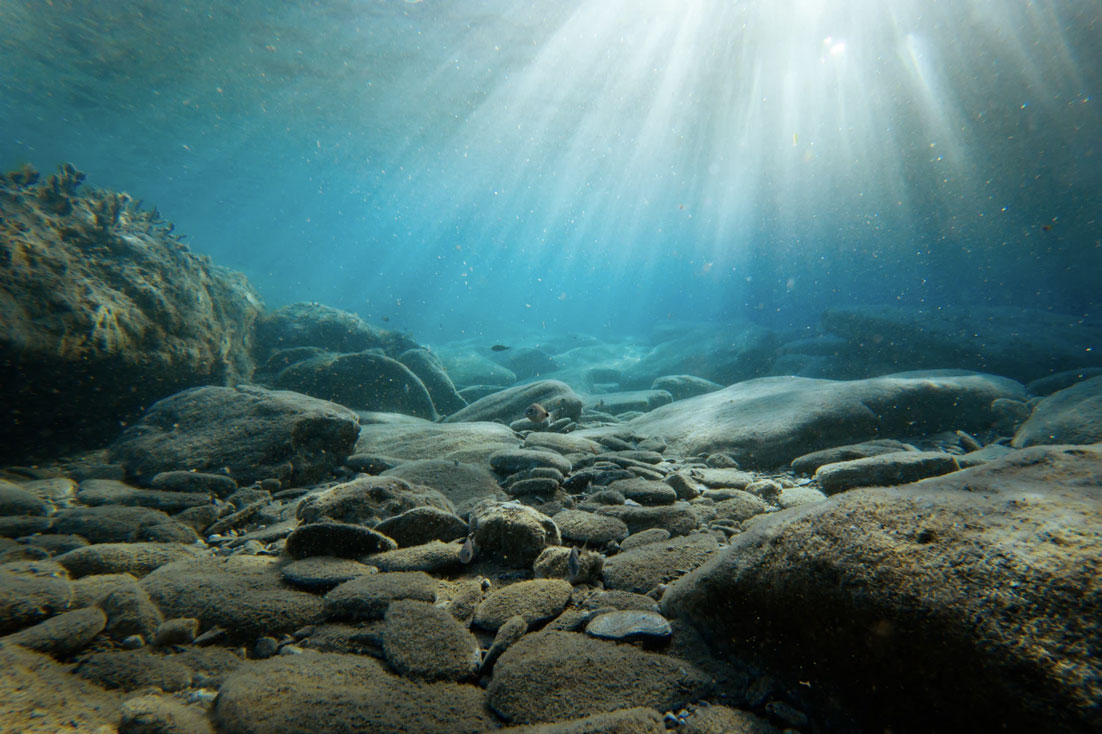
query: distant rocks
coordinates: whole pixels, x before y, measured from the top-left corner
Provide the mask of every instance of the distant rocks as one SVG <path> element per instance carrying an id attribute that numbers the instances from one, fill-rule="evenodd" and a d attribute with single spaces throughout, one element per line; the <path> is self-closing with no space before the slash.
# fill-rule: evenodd
<path id="1" fill-rule="evenodd" d="M 322 478 L 351 453 L 359 430 L 357 415 L 344 407 L 296 393 L 243 386 L 235 388 L 213 387 L 193 388 L 156 402 L 137 423 L 126 430 L 111 446 L 109 458 L 124 465 L 129 475 L 147 482 L 159 473 L 176 470 L 223 470 L 242 483 L 270 478 L 306 483 Z"/>
<path id="2" fill-rule="evenodd" d="M 951 429 L 982 430 L 995 422 L 990 403 L 999 398 L 1024 398 L 1024 388 L 1013 380 L 977 373 L 937 371 L 926 373 L 909 373 L 852 381 L 833 381 L 794 377 L 772 377 L 746 381 L 721 390 L 663 406 L 628 423 L 632 429 L 644 435 L 662 435 L 669 443 L 671 450 L 688 455 L 717 452 L 727 452 L 742 465 L 762 468 L 780 466 L 811 450 L 883 437 L 900 437 Z"/>
<path id="3" fill-rule="evenodd" d="M 395 359 L 368 351 L 348 354 L 322 353 L 292 364 L 280 371 L 274 385 L 284 390 L 292 390 L 356 409 L 400 413 L 433 420 L 438 416 L 432 399 L 423 382 L 407 367 Z"/>
<path id="4" fill-rule="evenodd" d="M 400 333 L 373 327 L 354 314 L 317 303 L 297 303 L 285 306 L 263 315 L 256 323 L 256 348 L 261 362 L 277 351 L 297 348 L 310 347 L 334 354 L 355 353 L 376 349 L 395 360 L 406 350 L 419 348 L 418 344 Z"/>
<path id="5" fill-rule="evenodd" d="M 132 420 L 142 407 L 182 389 L 199 384 L 236 384 L 252 374 L 253 325 L 261 311 L 261 299 L 241 274 L 213 265 L 207 257 L 193 255 L 154 209 L 145 210 L 127 194 L 81 187 L 85 175 L 67 163 L 41 184 L 37 172 L 28 169 L 0 177 L 0 327 L 0 400 L 9 438 L 0 445 L 0 458 L 23 462 L 29 452 L 56 454 L 59 449 L 98 446 L 118 433 L 119 422 Z"/>
<path id="6" fill-rule="evenodd" d="M 1021 426 L 1014 437 L 1013 446 L 1020 448 L 1038 445 L 1067 444 L 1088 444 L 1102 441 L 1102 376 L 1088 379 L 1053 393 L 1039 402 L 1027 420 Z"/>
<path id="7" fill-rule="evenodd" d="M 555 380 L 543 380 L 537 382 L 513 387 L 494 393 L 476 401 L 459 411 L 450 415 L 444 420 L 448 423 L 497 420 L 508 422 L 523 418 L 529 405 L 539 402 L 551 415 L 551 421 L 564 417 L 576 420 L 580 417 L 582 408 L 582 398 L 578 395 L 566 384 Z"/>

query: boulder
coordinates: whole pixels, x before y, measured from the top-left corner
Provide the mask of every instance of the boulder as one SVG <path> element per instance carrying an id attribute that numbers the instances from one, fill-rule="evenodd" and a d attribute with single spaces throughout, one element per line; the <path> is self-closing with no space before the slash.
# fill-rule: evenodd
<path id="1" fill-rule="evenodd" d="M 663 613 L 691 621 L 718 644 L 784 675 L 788 681 L 806 680 L 806 693 L 820 706 L 837 696 L 868 730 L 955 731 L 1007 728 L 1019 731 L 1094 731 L 1102 727 L 1102 665 L 1096 652 L 1102 645 L 1102 627 L 1095 623 L 1102 598 L 1102 445 L 1029 448 L 990 463 L 900 487 L 857 489 L 820 502 L 764 516 L 696 571 L 670 585 L 662 600 Z"/>
<path id="2" fill-rule="evenodd" d="M 1037 404 L 1029 418 L 1020 426 L 1011 444 L 1019 448 L 1030 446 L 1058 444 L 1088 444 L 1102 441 L 1102 375 L 1075 384 L 1050 395 Z"/>
<path id="3" fill-rule="evenodd" d="M 937 371 L 924 373 L 906 373 L 853 381 L 837 381 L 795 377 L 771 377 L 745 381 L 721 390 L 666 405 L 626 423 L 630 429 L 644 436 L 658 435 L 667 439 L 671 453 L 690 455 L 721 452 L 731 455 L 743 467 L 775 468 L 811 451 L 878 438 L 899 438 L 948 430 L 983 431 L 997 419 L 990 406 L 998 398 L 1024 399 L 1024 387 L 1006 378 L 960 371 Z"/>
<path id="4" fill-rule="evenodd" d="M 213 265 L 207 257 L 192 254 L 154 210 L 141 210 L 128 194 L 92 189 L 78 190 L 85 175 L 67 164 L 44 184 L 35 186 L 38 174 L 21 177 L 0 176 L 0 325 L 0 403 L 8 439 L 0 443 L 0 459 L 26 461 L 28 456 L 98 446 L 118 433 L 120 424 L 136 419 L 145 405 L 192 385 L 233 384 L 252 374 L 252 327 L 261 309 L 261 299 L 241 274 Z"/>
<path id="5" fill-rule="evenodd" d="M 371 454 L 409 460 L 426 459 L 437 459 L 488 466 L 488 457 L 496 451 L 505 448 L 519 447 L 523 441 L 507 426 L 492 422 L 448 423 L 425 422 L 364 425 L 361 429 L 355 450 L 355 454 Z"/>
<path id="6" fill-rule="evenodd" d="M 154 403 L 138 422 L 126 430 L 110 447 L 109 458 L 124 465 L 129 475 L 147 483 L 158 473 L 173 470 L 225 469 L 242 484 L 273 477 L 296 484 L 307 484 L 317 481 L 337 467 L 352 451 L 359 430 L 357 414 L 341 406 L 297 393 L 243 386 L 193 388 Z"/>
<path id="7" fill-rule="evenodd" d="M 498 503 L 486 502 L 471 511 L 469 521 L 472 539 L 480 557 L 488 556 L 512 568 L 529 568 L 545 547 L 560 544 L 561 538 L 559 531 L 553 520 L 539 511 L 516 502 Z"/>
<path id="8" fill-rule="evenodd" d="M 464 516 L 476 505 L 485 500 L 506 500 L 507 496 L 492 473 L 481 465 L 465 463 L 457 460 L 437 459 L 423 459 L 406 462 L 385 471 L 380 476 L 397 478 L 415 484 L 433 488 L 453 504 L 458 515 Z"/>
<path id="9" fill-rule="evenodd" d="M 445 609 L 426 602 L 414 600 L 399 600 L 391 602 L 385 614 L 382 638 L 384 655 L 389 665 L 404 677 L 425 680 L 462 680 L 472 677 L 479 667 L 481 660 L 481 649 L 476 638 Z"/>
<path id="10" fill-rule="evenodd" d="M 563 611 L 570 599 L 572 586 L 567 582 L 559 579 L 536 579 L 514 583 L 494 591 L 478 605 L 474 619 L 474 624 L 494 632 L 513 616 L 521 616 L 529 628 L 553 618 Z"/>
<path id="11" fill-rule="evenodd" d="M 845 371 L 844 377 L 862 377 L 896 371 L 953 367 L 1001 375 L 1025 382 L 1056 372 L 1102 365 L 1102 352 L 1087 349 L 1102 342 L 1102 323 L 1084 320 L 1082 316 L 1008 306 L 995 307 L 969 306 L 920 309 L 885 305 L 881 306 L 857 306 L 827 310 L 821 315 L 824 328 L 847 341 L 847 347 L 839 352 L 836 364 Z"/>
<path id="12" fill-rule="evenodd" d="M 560 369 L 560 365 L 548 354 L 540 349 L 529 347 L 519 347 L 507 350 L 494 352 L 491 358 L 514 374 L 518 380 L 526 380 L 555 372 Z"/>
<path id="13" fill-rule="evenodd" d="M 398 413 L 434 420 L 438 417 L 428 390 L 417 376 L 399 361 L 370 351 L 348 354 L 324 353 L 288 366 L 280 372 L 276 380 L 276 386 L 282 389 L 298 392 L 360 410 Z"/>
<path id="14" fill-rule="evenodd" d="M 668 392 L 675 401 L 722 389 L 724 386 L 716 382 L 692 375 L 665 375 L 655 379 L 650 387 L 651 390 L 655 390 Z"/>
<path id="15" fill-rule="evenodd" d="M 448 682 L 428 683 L 406 679 L 387 672 L 379 661 L 364 656 L 308 651 L 298 655 L 280 656 L 267 660 L 246 663 L 228 676 L 222 686 L 215 704 L 214 715 L 219 731 L 236 734 L 268 734 L 272 732 L 361 731 L 431 734 L 480 734 L 493 728 L 492 718 L 484 709 L 482 692 L 478 687 Z"/>
<path id="16" fill-rule="evenodd" d="M 349 482 L 342 483 L 307 495 L 299 504 L 296 513 L 297 517 L 307 523 L 320 522 L 326 520 L 372 526 L 381 521 L 417 507 L 427 506 L 450 512 L 454 511 L 452 504 L 439 492 L 429 487 L 412 484 L 396 477 L 381 477 L 361 476 Z"/>
<path id="17" fill-rule="evenodd" d="M 419 378 L 428 392 L 437 411 L 442 415 L 454 413 L 467 405 L 467 401 L 460 396 L 440 359 L 428 349 L 412 349 L 402 353 L 398 360 Z"/>
<path id="18" fill-rule="evenodd" d="M 823 492 L 829 495 L 860 486 L 890 486 L 908 483 L 956 471 L 961 468 L 955 455 L 942 452 L 912 451 L 902 451 L 828 464 L 819 467 L 815 474 Z"/>
<path id="19" fill-rule="evenodd" d="M 509 723 L 527 723 L 558 720 L 609 712 L 634 706 L 647 706 L 661 711 L 675 710 L 707 693 L 710 687 L 709 677 L 684 660 L 570 632 L 546 631 L 527 635 L 508 648 L 497 661 L 487 693 L 490 707 Z"/>
<path id="20" fill-rule="evenodd" d="M 540 403 L 551 415 L 551 421 L 566 417 L 576 420 L 580 417 L 582 408 L 582 398 L 563 382 L 552 380 L 543 380 L 505 389 L 477 400 L 461 410 L 445 418 L 446 423 L 489 421 L 499 420 L 507 423 L 524 417 L 526 409 L 533 403 Z"/>
<path id="21" fill-rule="evenodd" d="M 256 322 L 256 346 L 258 355 L 264 360 L 275 350 L 311 347 L 333 353 L 350 353 L 376 349 L 394 359 L 405 351 L 419 347 L 416 343 L 398 332 L 373 327 L 354 314 L 318 303 L 295 303 L 262 315 Z"/>

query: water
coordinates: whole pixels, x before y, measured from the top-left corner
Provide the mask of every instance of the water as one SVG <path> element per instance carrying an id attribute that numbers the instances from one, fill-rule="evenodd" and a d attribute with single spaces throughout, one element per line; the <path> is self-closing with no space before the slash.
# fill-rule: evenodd
<path id="1" fill-rule="evenodd" d="M 1102 56 L 1098 3 L 1087 0 L 1042 3 L 784 0 L 780 2 L 638 2 L 377 1 L 193 3 L 10 0 L 0 5 L 0 159 L 7 171 L 27 161 L 47 172 L 63 161 L 75 162 L 93 185 L 122 190 L 157 206 L 198 251 L 246 274 L 270 306 L 317 300 L 412 333 L 422 341 L 557 333 L 646 334 L 656 321 L 749 319 L 775 326 L 814 324 L 824 306 L 894 302 L 917 307 L 1014 304 L 1075 314 L 1097 314 L 1102 266 L 1099 85 Z"/>

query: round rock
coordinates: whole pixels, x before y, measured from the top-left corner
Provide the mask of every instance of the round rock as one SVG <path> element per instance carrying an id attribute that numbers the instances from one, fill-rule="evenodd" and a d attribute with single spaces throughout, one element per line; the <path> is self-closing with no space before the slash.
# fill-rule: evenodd
<path id="1" fill-rule="evenodd" d="M 332 556 L 346 558 L 356 558 L 397 548 L 397 544 L 392 539 L 381 533 L 361 525 L 335 522 L 316 522 L 300 526 L 286 538 L 286 551 L 292 558 L 300 559 L 312 556 Z"/>
<path id="2" fill-rule="evenodd" d="M 359 577 L 373 574 L 377 572 L 376 568 L 351 559 L 328 556 L 313 556 L 290 562 L 281 568 L 282 577 L 290 584 L 306 591 L 324 593 L 343 583 Z"/>
<path id="3" fill-rule="evenodd" d="M 559 454 L 548 451 L 521 449 L 508 449 L 495 452 L 489 457 L 490 463 L 494 470 L 503 474 L 510 474 L 520 471 L 537 467 L 548 467 L 556 469 L 565 475 L 571 471 L 571 464 L 566 458 Z"/>
<path id="4" fill-rule="evenodd" d="M 477 608 L 474 621 L 478 626 L 491 631 L 496 630 L 510 618 L 515 615 L 521 616 L 529 627 L 555 617 L 564 609 L 570 598 L 572 587 L 568 582 L 558 579 L 537 579 L 515 583 L 491 593 Z"/>

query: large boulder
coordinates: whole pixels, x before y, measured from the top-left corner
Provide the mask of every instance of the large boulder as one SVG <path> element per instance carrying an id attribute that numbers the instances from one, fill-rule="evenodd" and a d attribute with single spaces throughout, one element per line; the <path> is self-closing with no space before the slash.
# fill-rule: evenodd
<path id="1" fill-rule="evenodd" d="M 273 477 L 300 484 L 312 483 L 325 476 L 351 453 L 359 430 L 357 414 L 344 407 L 297 393 L 244 386 L 233 388 L 211 386 L 187 390 L 154 403 L 137 424 L 127 429 L 110 447 L 109 460 L 122 464 L 129 475 L 146 484 L 158 473 L 176 470 L 226 470 L 242 484 Z"/>
<path id="2" fill-rule="evenodd" d="M 511 422 L 523 418 L 528 407 L 534 403 L 540 403 L 552 416 L 552 420 L 565 417 L 577 420 L 580 416 L 582 408 L 582 398 L 564 383 L 556 380 L 543 380 L 501 390 L 480 399 L 446 418 L 445 422 L 451 423 L 460 422 L 496 421 Z"/>
<path id="3" fill-rule="evenodd" d="M 745 381 L 721 390 L 682 400 L 656 409 L 625 424 L 640 435 L 665 437 L 671 452 L 689 456 L 704 453 L 728 453 L 746 467 L 775 468 L 811 451 L 878 438 L 899 438 L 947 430 L 981 431 L 988 428 L 997 420 L 990 403 L 999 398 L 1025 399 L 1024 387 L 1013 380 L 984 374 L 945 370 L 922 373 L 904 373 L 863 380 L 835 381 L 796 377 L 771 377 Z"/>
<path id="4" fill-rule="evenodd" d="M 419 378 L 428 392 L 437 411 L 443 415 L 455 412 L 466 406 L 467 402 L 458 393 L 441 360 L 428 349 L 410 349 L 399 356 L 399 361 Z"/>
<path id="5" fill-rule="evenodd" d="M 434 420 L 438 417 L 432 400 L 424 384 L 411 370 L 398 361 L 369 351 L 349 354 L 323 353 L 290 365 L 281 371 L 276 380 L 276 387 L 302 393 L 360 410 L 398 413 Z"/>
<path id="6" fill-rule="evenodd" d="M 1068 315 L 1017 307 L 942 307 L 926 310 L 885 305 L 881 306 L 857 306 L 827 310 L 822 316 L 823 327 L 848 343 L 837 352 L 836 363 L 846 376 L 859 377 L 896 371 L 947 367 L 971 369 L 1006 376 L 1025 382 L 1056 372 L 1092 366 L 1102 366 L 1102 351 L 1088 349 L 1102 342 L 1102 323 L 1086 321 L 1079 315 Z"/>
<path id="7" fill-rule="evenodd" d="M 1086 444 L 1102 441 L 1102 375 L 1075 384 L 1043 399 L 1034 409 L 1032 414 L 1015 434 L 1012 445 L 1019 448 L 1037 445 L 1066 444 Z"/>
<path id="8" fill-rule="evenodd" d="M 1016 731 L 1098 731 L 1102 726 L 1102 627 L 1099 623 L 1102 594 L 1102 444 L 1085 447 L 1038 447 L 1024 450 L 985 465 L 899 487 L 856 489 L 821 502 L 763 516 L 700 568 L 670 585 L 661 601 L 665 614 L 686 618 L 707 633 L 718 646 L 729 645 L 795 684 L 803 680 L 807 695 L 823 706 L 835 695 L 864 720 L 867 730 L 950 731 L 1006 729 Z"/>
<path id="9" fill-rule="evenodd" d="M 649 389 L 657 378 L 668 375 L 689 374 L 726 385 L 768 374 L 780 344 L 778 333 L 747 321 L 713 325 L 685 324 L 662 324 L 656 329 L 654 346 L 636 363 L 625 370 L 624 385 L 638 389 Z"/>
<path id="10" fill-rule="evenodd" d="M 262 308 L 260 298 L 241 274 L 213 265 L 207 257 L 193 255 L 154 210 L 143 210 L 128 195 L 104 190 L 78 189 L 85 176 L 68 164 L 44 184 L 35 186 L 39 174 L 29 169 L 0 177 L 0 362 L 0 403 L 8 440 L 0 443 L 0 457 L 25 461 L 27 451 L 45 454 L 87 446 L 99 446 L 118 433 L 120 423 L 136 418 L 142 407 L 184 388 L 201 384 L 232 384 L 247 378 L 252 370 L 252 326 Z"/>
<path id="11" fill-rule="evenodd" d="M 414 341 L 399 332 L 372 327 L 355 314 L 317 303 L 298 303 L 284 306 L 259 318 L 256 324 L 257 355 L 264 359 L 274 351 L 310 347 L 333 353 L 350 353 L 376 349 L 393 358 L 397 358 L 403 351 L 419 347 Z"/>

